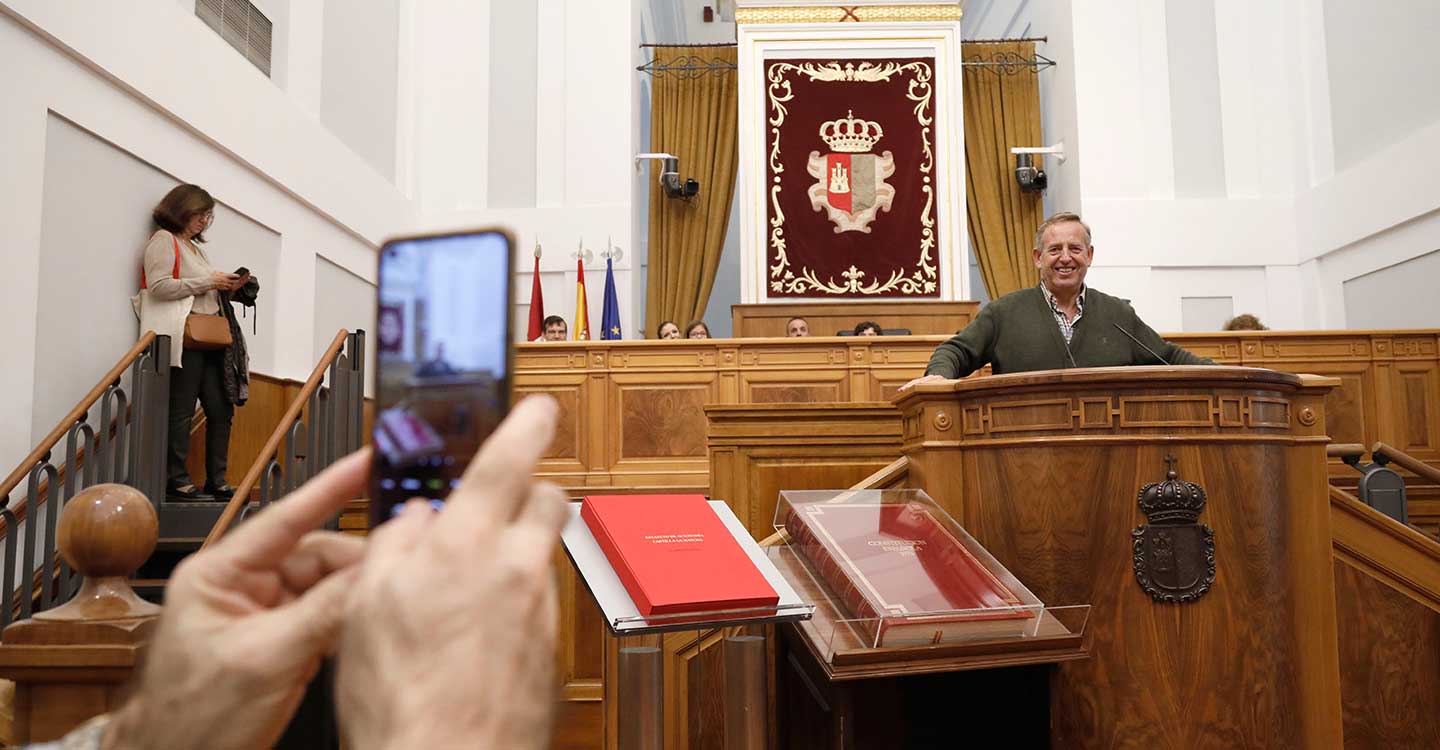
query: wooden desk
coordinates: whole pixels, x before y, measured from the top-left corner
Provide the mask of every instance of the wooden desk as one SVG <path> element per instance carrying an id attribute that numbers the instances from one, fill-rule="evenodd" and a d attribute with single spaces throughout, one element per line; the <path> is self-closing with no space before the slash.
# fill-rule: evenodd
<path id="1" fill-rule="evenodd" d="M 709 486 L 704 406 L 781 403 L 862 403 L 888 400 L 902 383 L 921 374 L 933 349 L 945 336 L 653 341 L 524 343 L 516 347 L 516 393 L 547 392 L 559 399 L 564 413 L 559 434 L 541 470 L 544 476 L 570 488 L 665 489 L 703 490 Z M 1325 399 L 1331 439 L 1368 445 L 1380 440 L 1440 467 L 1440 330 L 1405 331 L 1244 332 L 1170 335 L 1172 341 L 1223 363 L 1333 376 L 1341 382 Z M 1418 484 L 1410 491 L 1412 522 L 1433 534 L 1440 530 L 1440 487 Z M 1356 473 L 1337 459 L 1330 463 L 1330 475 L 1338 484 L 1353 486 Z"/>
<path id="2" fill-rule="evenodd" d="M 533 343 L 517 345 L 515 393 L 547 392 L 560 402 L 563 415 L 557 435 L 539 474 L 568 487 L 664 488 L 709 486 L 705 406 L 709 404 L 840 403 L 885 401 L 924 367 L 940 337 L 817 337 L 805 339 L 713 339 L 709 340 Z"/>
<path id="3" fill-rule="evenodd" d="M 910 486 L 923 488 L 1047 605 L 1090 604 L 1091 659 L 1060 665 L 1051 683 L 1051 746 L 1064 748 L 1167 747 L 1337 748 L 1341 742 L 1340 695 L 1326 461 L 1325 397 L 1336 381 L 1247 368 L 1176 367 L 1075 370 L 1017 374 L 922 386 L 900 398 Z M 1174 604 L 1157 602 L 1138 584 L 1134 560 L 1143 554 L 1131 531 L 1147 521 L 1135 502 L 1142 486 L 1166 479 L 1166 456 L 1175 456 L 1179 479 L 1201 484 L 1208 499 L 1198 521 L 1213 528 L 1215 582 L 1198 601 Z M 1166 564 L 1164 556 L 1147 558 L 1157 569 Z"/>
<path id="4" fill-rule="evenodd" d="M 980 303 L 973 301 L 935 302 L 906 301 L 902 302 L 840 302 L 773 304 L 732 304 L 732 329 L 735 337 L 779 337 L 787 335 L 787 321 L 796 316 L 805 318 L 810 331 L 815 336 L 833 335 L 840 331 L 851 331 L 862 321 L 876 322 L 884 329 L 907 329 L 914 335 L 952 335 L 965 327 L 978 313 Z"/>
<path id="5" fill-rule="evenodd" d="M 808 404 L 710 405 L 704 409 L 709 422 L 708 444 L 711 474 L 711 497 L 726 501 L 755 538 L 762 539 L 774 532 L 774 516 L 779 491 L 786 489 L 833 489 L 851 486 L 893 461 L 901 452 L 900 412 L 888 402 L 852 404 Z"/>

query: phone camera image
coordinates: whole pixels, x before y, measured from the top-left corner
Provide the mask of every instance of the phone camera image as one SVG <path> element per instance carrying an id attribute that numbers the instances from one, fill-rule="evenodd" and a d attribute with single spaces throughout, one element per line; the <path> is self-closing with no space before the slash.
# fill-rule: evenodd
<path id="1" fill-rule="evenodd" d="M 375 452 L 372 491 L 372 522 L 388 521 L 411 498 L 425 499 L 438 508 L 458 484 L 472 456 L 505 415 L 509 388 L 509 240 L 499 231 L 413 239 L 388 243 L 381 253 L 377 318 L 378 398 L 373 433 Z"/>

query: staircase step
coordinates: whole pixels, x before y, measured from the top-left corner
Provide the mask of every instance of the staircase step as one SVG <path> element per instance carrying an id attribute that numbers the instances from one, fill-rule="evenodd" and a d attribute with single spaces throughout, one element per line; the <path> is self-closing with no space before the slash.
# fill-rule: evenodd
<path id="1" fill-rule="evenodd" d="M 130 581 L 131 586 L 137 596 L 146 601 L 163 606 L 168 579 L 158 578 L 137 578 Z"/>
<path id="2" fill-rule="evenodd" d="M 156 551 L 182 551 L 191 552 L 198 550 L 205 540 L 205 537 L 171 537 L 167 538 L 161 538 L 156 542 Z"/>

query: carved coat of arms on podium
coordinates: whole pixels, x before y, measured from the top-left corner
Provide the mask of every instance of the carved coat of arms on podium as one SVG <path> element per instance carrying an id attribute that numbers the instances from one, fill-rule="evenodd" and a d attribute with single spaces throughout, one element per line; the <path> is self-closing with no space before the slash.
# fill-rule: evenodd
<path id="1" fill-rule="evenodd" d="M 883 135 L 883 128 L 877 123 L 856 118 L 851 109 L 846 117 L 822 124 L 818 135 L 831 149 L 831 153 L 810 152 L 807 172 L 818 180 L 808 191 L 812 207 L 817 211 L 824 210 L 835 225 L 834 233 L 851 231 L 870 232 L 869 225 L 880 210 L 889 211 L 895 195 L 895 188 L 884 181 L 896 171 L 893 154 L 887 150 L 877 156 L 871 151 Z"/>
<path id="2" fill-rule="evenodd" d="M 934 58 L 861 59 L 832 60 L 785 59 L 765 63 L 767 114 L 765 196 L 767 297 L 898 298 L 934 298 L 940 295 L 937 257 L 938 176 L 936 171 Z"/>
<path id="3" fill-rule="evenodd" d="M 1197 483 L 1178 480 L 1174 456 L 1167 456 L 1168 472 L 1165 480 L 1145 485 L 1139 493 L 1138 506 L 1149 522 L 1131 531 L 1134 573 L 1141 588 L 1159 603 L 1183 603 L 1196 601 L 1210 589 L 1216 579 L 1216 566 L 1214 532 L 1208 525 L 1197 523 L 1207 501 L 1205 491 Z"/>

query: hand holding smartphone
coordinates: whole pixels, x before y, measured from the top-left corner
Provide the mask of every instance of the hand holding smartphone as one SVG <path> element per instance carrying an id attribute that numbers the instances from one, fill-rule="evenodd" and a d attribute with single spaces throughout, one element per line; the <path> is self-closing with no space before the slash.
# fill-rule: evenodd
<path id="1" fill-rule="evenodd" d="M 375 449 L 370 492 L 371 528 L 391 518 L 410 499 L 419 497 L 441 505 L 462 475 L 472 456 L 507 413 L 510 401 L 512 346 L 511 260 L 514 243 L 510 234 L 498 228 L 468 232 L 399 238 L 388 241 L 381 247 L 377 291 L 377 408 L 372 437 Z"/>

